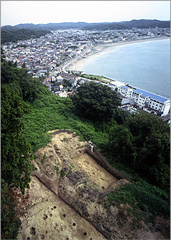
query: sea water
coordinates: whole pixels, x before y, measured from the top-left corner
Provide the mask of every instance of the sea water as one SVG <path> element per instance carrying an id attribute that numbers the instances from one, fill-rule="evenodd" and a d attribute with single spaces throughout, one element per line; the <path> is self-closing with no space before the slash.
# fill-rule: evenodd
<path id="1" fill-rule="evenodd" d="M 146 42 L 133 43 L 126 45 L 114 47 L 111 51 L 101 55 L 83 65 L 80 70 L 84 71 L 86 73 L 98 75 L 103 76 L 119 81 L 123 82 L 128 84 L 160 95 L 166 97 L 170 98 L 170 39 L 166 39 L 164 40 L 157 40 Z"/>

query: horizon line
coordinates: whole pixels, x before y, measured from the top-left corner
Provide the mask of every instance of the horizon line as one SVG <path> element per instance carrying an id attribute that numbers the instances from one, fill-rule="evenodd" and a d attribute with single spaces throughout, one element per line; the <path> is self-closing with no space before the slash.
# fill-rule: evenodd
<path id="1" fill-rule="evenodd" d="M 125 20 L 119 21 L 115 21 L 109 22 L 105 21 L 101 22 L 94 22 L 78 21 L 72 21 L 74 22 L 70 21 L 56 22 L 40 23 L 32 23 L 34 22 L 30 23 L 26 22 L 24 23 L 20 23 L 13 25 L 8 24 L 4 25 L 3 25 L 0 27 L 10 26 L 14 27 L 18 25 L 25 24 L 30 24 L 37 25 L 42 24 L 40 25 L 53 24 L 70 23 L 83 23 L 94 24 L 109 23 L 116 23 L 129 22 L 135 20 L 137 21 L 142 20 L 146 20 L 153 21 L 151 20 L 164 21 L 171 21 L 169 20 L 150 19 L 141 19 L 143 18 L 139 19 Z"/>

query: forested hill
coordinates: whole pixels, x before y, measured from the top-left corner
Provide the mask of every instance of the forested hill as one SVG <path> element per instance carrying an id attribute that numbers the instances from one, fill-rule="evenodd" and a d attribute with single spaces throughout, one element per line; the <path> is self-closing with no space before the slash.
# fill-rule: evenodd
<path id="1" fill-rule="evenodd" d="M 34 30 L 32 29 L 37 30 L 37 29 L 42 30 L 52 30 L 65 29 L 69 29 L 73 28 L 80 29 L 89 25 L 89 23 L 83 22 L 75 22 L 77 23 L 71 22 L 64 22 L 60 23 L 55 23 L 39 24 L 27 24 L 29 23 L 23 24 L 19 24 L 12 27 L 13 26 L 7 25 L 2 27 L 2 30 L 8 30 L 12 28 L 15 29 L 29 29 Z"/>
<path id="2" fill-rule="evenodd" d="M 101 30 L 112 29 L 110 30 L 119 29 L 130 29 L 135 27 L 136 28 L 153 28 L 157 27 L 162 28 L 170 28 L 170 21 L 149 20 L 147 20 L 143 19 L 141 20 L 136 20 L 117 22 L 106 22 L 96 23 L 76 22 L 64 22 L 58 23 L 38 24 L 19 24 L 12 27 L 13 26 L 8 25 L 1 28 L 4 32 L 5 31 L 13 29 L 17 30 L 21 29 L 38 30 L 49 30 L 68 29 L 74 28 L 76 29 L 91 30 L 96 29 Z"/>
<path id="3" fill-rule="evenodd" d="M 170 28 L 170 21 L 166 21 L 152 20 L 145 20 L 141 19 L 143 20 L 136 20 L 121 22 L 103 23 L 96 24 L 92 24 L 87 26 L 82 29 L 87 30 L 108 30 L 123 29 L 140 28 L 156 28 L 154 27 L 163 28 Z"/>
<path id="4" fill-rule="evenodd" d="M 19 40 L 26 40 L 32 38 L 38 38 L 47 34 L 51 32 L 47 30 L 45 30 L 23 29 L 18 29 L 14 27 L 8 26 L 6 28 L 2 28 L 1 33 L 1 43 L 3 44 L 7 42 L 15 42 Z"/>
<path id="5" fill-rule="evenodd" d="M 77 23 L 71 22 L 54 23 L 42 24 L 20 24 L 13 26 L 8 25 L 1 27 L 1 43 L 3 44 L 7 42 L 15 42 L 19 40 L 26 40 L 31 38 L 37 38 L 41 36 L 45 35 L 49 33 L 53 30 L 66 29 L 72 29 L 93 30 L 109 30 L 122 29 L 143 28 L 156 28 L 154 27 L 163 28 L 170 28 L 170 21 L 148 20 L 131 20 L 133 21 L 113 22 L 94 23 L 78 22 Z"/>

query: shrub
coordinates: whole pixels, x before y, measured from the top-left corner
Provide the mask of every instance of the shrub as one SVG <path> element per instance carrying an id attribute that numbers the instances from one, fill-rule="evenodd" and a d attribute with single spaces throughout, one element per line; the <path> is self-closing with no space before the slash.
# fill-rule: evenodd
<path id="1" fill-rule="evenodd" d="M 66 174 L 65 170 L 63 169 L 61 169 L 60 176 L 63 178 Z"/>

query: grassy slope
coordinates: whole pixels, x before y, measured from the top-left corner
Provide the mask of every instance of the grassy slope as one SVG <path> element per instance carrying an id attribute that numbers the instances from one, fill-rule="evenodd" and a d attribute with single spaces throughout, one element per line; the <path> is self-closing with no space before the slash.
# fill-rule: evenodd
<path id="1" fill-rule="evenodd" d="M 100 144 L 105 142 L 108 138 L 108 134 L 104 133 L 100 131 L 96 132 L 94 125 L 89 121 L 80 118 L 74 114 L 74 109 L 72 103 L 70 99 L 61 98 L 57 96 L 53 95 L 49 95 L 47 96 L 43 96 L 34 102 L 32 114 L 26 114 L 23 119 L 26 128 L 25 133 L 31 145 L 33 152 L 40 148 L 45 146 L 50 140 L 50 136 L 47 133 L 48 131 L 56 129 L 69 129 L 76 132 L 82 139 L 87 140 L 91 140 L 99 146 Z"/>

